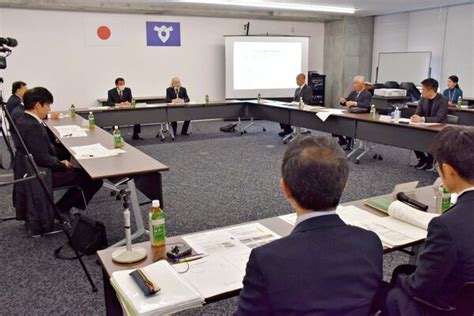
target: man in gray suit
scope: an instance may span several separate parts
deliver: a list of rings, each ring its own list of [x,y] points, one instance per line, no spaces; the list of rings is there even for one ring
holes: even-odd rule
[[[448,100],[442,95],[437,92],[439,84],[435,79],[429,78],[422,81],[422,95],[415,113],[411,118],[411,121],[415,123],[447,123],[448,105]],[[419,170],[433,170],[433,157],[431,154],[418,151],[415,151],[415,154],[418,159],[418,164],[414,167]]]
[[[312,89],[306,83],[306,75],[303,73],[301,73],[297,75],[296,80],[298,87],[295,91],[294,100],[292,101],[296,101],[299,102],[301,98],[303,102],[305,104],[311,104],[312,97],[313,93]],[[279,134],[279,136],[284,137],[289,134],[293,132],[291,125],[285,124],[280,124],[282,130]]]

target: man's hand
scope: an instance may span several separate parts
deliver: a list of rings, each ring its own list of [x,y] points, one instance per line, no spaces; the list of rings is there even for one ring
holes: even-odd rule
[[[72,163],[67,160],[64,160],[60,162],[62,163],[66,166],[68,170],[72,170],[74,167]]]
[[[50,113],[50,118],[53,119],[59,119],[60,115],[60,113],[58,112],[50,112],[49,115]]]
[[[347,106],[352,107],[357,106],[357,102],[355,101],[347,101],[346,104]]]
[[[339,103],[342,103],[340,104],[347,102],[347,99],[345,98],[341,98],[343,97],[339,98]]]
[[[177,99],[173,99],[172,102],[174,104],[184,104],[184,100],[180,98],[175,98]]]
[[[414,123],[419,123],[423,122],[423,118],[421,116],[414,114],[416,115],[411,116],[411,121]]]

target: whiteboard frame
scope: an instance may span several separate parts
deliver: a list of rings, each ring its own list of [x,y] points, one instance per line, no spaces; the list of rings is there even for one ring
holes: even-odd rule
[[[429,64],[427,76],[426,78],[431,78],[431,74],[432,68],[431,64],[432,62],[432,51],[394,51],[392,52],[379,52],[377,65],[376,72],[376,78],[375,83],[379,83],[378,81],[380,62],[380,56],[383,54],[394,54],[413,53],[429,53]],[[414,83],[416,87],[422,85],[418,82],[419,83]]]

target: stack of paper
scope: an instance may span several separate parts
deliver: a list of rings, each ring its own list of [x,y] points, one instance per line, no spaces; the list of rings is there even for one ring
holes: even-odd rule
[[[173,269],[167,261],[161,260],[142,269],[153,283],[157,284],[161,289],[159,292],[149,297],[145,297],[142,291],[130,275],[133,270],[126,270],[114,272],[110,281],[128,314],[135,315],[159,315],[175,313],[188,309],[202,306],[204,299],[186,280]]]
[[[85,137],[88,135],[87,134],[80,126],[76,125],[63,125],[61,126],[55,126],[55,129],[59,132],[60,136],[60,138],[66,138],[81,137]]]
[[[249,256],[252,249],[280,238],[281,237],[259,223],[252,223],[208,232],[189,235],[183,238],[193,250],[199,253],[204,253],[208,255],[202,259],[189,262],[189,270],[183,276],[203,297],[207,298],[215,296],[222,293],[229,292],[241,289]],[[173,265],[178,272],[184,272],[188,268],[186,263]]]
[[[125,153],[125,151],[121,149],[108,149],[99,143],[94,144],[82,146],[75,146],[70,148],[75,152],[74,156],[77,160],[84,159],[100,158],[116,156],[122,153]]]

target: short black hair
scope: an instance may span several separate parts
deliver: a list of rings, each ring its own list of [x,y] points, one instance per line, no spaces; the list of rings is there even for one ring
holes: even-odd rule
[[[470,183],[474,183],[474,127],[462,126],[448,126],[439,132],[434,139],[431,148],[431,152],[439,165],[447,163],[452,166],[462,178]]]
[[[50,91],[43,87],[34,87],[36,88],[29,89],[26,91],[23,97],[24,106],[26,110],[30,110],[33,109],[36,104],[36,103],[40,103],[42,106],[46,104],[52,104],[54,100],[52,95]]]
[[[125,79],[121,77],[117,78],[115,80],[115,85],[116,85],[121,81],[125,81]]]
[[[281,169],[284,183],[288,188],[293,198],[302,208],[314,211],[325,211],[333,209],[338,205],[341,196],[344,190],[349,174],[349,167],[347,157],[336,141],[332,137],[328,137],[308,135],[309,136],[299,136],[293,141],[285,152]]]
[[[14,83],[13,81],[12,88],[12,94],[14,94],[21,88],[27,85],[25,82],[21,81],[15,81]]]
[[[432,78],[427,78],[421,82],[422,85],[429,89],[435,91],[433,92],[437,92],[439,85],[438,81]]]

